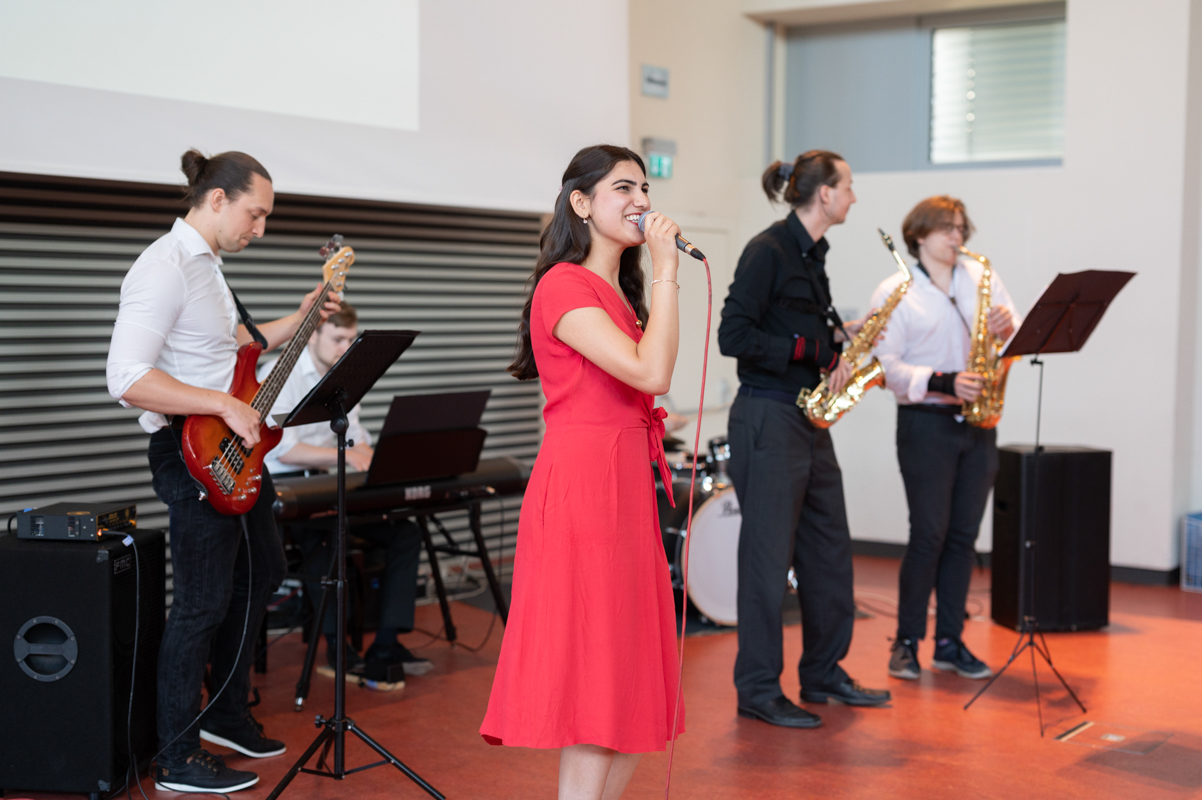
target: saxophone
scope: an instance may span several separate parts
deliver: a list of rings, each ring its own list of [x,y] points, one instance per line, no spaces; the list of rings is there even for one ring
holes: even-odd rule
[[[905,262],[898,253],[890,236],[878,228],[883,241],[891,252],[903,276],[903,281],[889,296],[881,307],[875,311],[842,353],[842,358],[852,365],[854,372],[847,385],[837,395],[828,389],[828,376],[824,376],[818,386],[813,390],[803,389],[799,395],[796,403],[815,427],[829,428],[845,413],[855,407],[870,388],[885,385],[884,370],[877,358],[873,357],[865,364],[874,347],[875,341],[886,325],[891,314],[902,299],[911,284],[912,276]]]
[[[959,251],[964,255],[976,260],[984,267],[978,287],[978,298],[966,371],[977,373],[984,376],[982,391],[976,401],[964,401],[962,413],[968,423],[979,428],[992,429],[996,427],[1002,414],[1007,377],[1011,364],[1019,359],[1018,355],[1004,358],[1000,356],[1002,341],[989,333],[987,323],[992,304],[992,271],[989,258],[960,246]]]

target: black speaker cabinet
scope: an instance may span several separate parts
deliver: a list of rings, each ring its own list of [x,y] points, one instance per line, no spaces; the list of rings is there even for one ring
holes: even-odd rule
[[[1110,564],[1111,451],[1078,447],[1042,446],[1036,477],[1034,447],[1013,445],[999,448],[1000,465],[994,489],[992,572],[992,617],[995,622],[1018,630],[1025,615],[1031,613],[1029,593],[1023,589],[1034,572],[1033,610],[1040,630],[1051,631],[1094,629],[1108,625]],[[1034,558],[1022,557],[1029,541]]]
[[[128,761],[127,729],[133,664],[136,670],[130,731],[133,751],[142,763],[157,750],[155,722],[157,657],[164,623],[165,567],[165,534],[159,530],[140,530],[133,533],[137,552],[121,543],[123,535],[108,535],[98,542],[18,540],[14,533],[0,536],[0,645],[9,653],[0,659],[0,790],[29,790],[88,793],[97,797],[124,784]],[[136,596],[141,595],[137,650],[134,654]]]

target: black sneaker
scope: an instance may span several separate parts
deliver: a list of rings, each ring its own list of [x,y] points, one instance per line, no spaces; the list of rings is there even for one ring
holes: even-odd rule
[[[947,639],[937,641],[934,657],[932,663],[932,668],[944,671],[953,671],[963,677],[973,679],[984,679],[992,676],[993,672],[985,663],[975,657],[960,640]]]
[[[899,639],[894,641],[888,668],[888,674],[893,677],[908,680],[919,680],[921,671],[916,652],[917,644],[914,639]]]
[[[240,723],[232,725],[214,724],[206,719],[201,725],[200,739],[229,748],[251,757],[261,758],[281,755],[286,752],[286,746],[283,742],[266,738],[263,733],[263,726],[256,721],[248,709],[245,716]]]
[[[362,676],[364,673],[366,662],[364,658],[352,648],[349,642],[344,644],[345,650],[345,670],[348,676]],[[330,646],[327,639],[327,649],[326,647],[328,665],[331,669],[335,669],[335,658],[336,652],[333,646]]]
[[[433,670],[434,666],[430,660],[416,655],[410,651],[402,644],[398,643],[379,647],[374,644],[366,652],[365,657],[368,662],[382,662],[384,666],[401,665],[406,675],[423,675]]]
[[[255,773],[228,769],[221,758],[202,749],[192,754],[181,768],[170,768],[160,764],[156,765],[155,776],[155,788],[162,791],[198,793],[217,793],[230,792],[248,788],[258,783],[259,778]]]

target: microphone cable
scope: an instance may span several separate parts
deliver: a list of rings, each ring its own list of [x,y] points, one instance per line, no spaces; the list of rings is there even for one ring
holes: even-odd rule
[[[697,467],[697,455],[699,451],[700,433],[704,405],[712,315],[712,278],[708,260],[702,257],[707,281],[707,310],[700,392],[695,430],[693,461],[691,470],[689,503],[684,532],[682,567],[682,608],[678,648],[678,679],[669,747],[667,771],[665,783],[665,800],[669,799],[675,747],[683,694],[683,675],[685,632],[687,621],[689,556],[691,537]],[[671,487],[664,487],[667,492],[671,493]]]

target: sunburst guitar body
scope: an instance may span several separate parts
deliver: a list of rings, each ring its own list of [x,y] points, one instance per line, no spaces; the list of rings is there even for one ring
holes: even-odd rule
[[[324,286],[270,373],[260,385],[256,378],[256,366],[263,347],[254,342],[239,347],[230,394],[251,406],[260,413],[259,442],[253,447],[247,447],[220,416],[189,415],[185,421],[181,443],[184,460],[191,475],[205,488],[200,496],[225,516],[246,514],[257,502],[261,489],[264,458],[282,439],[282,429],[267,424],[268,416],[291,371],[313,332],[322,322],[320,312],[328,297],[343,290],[347,270],[354,260],[354,253],[350,247],[340,247],[342,237],[334,237],[321,253],[329,258],[323,268]]]

